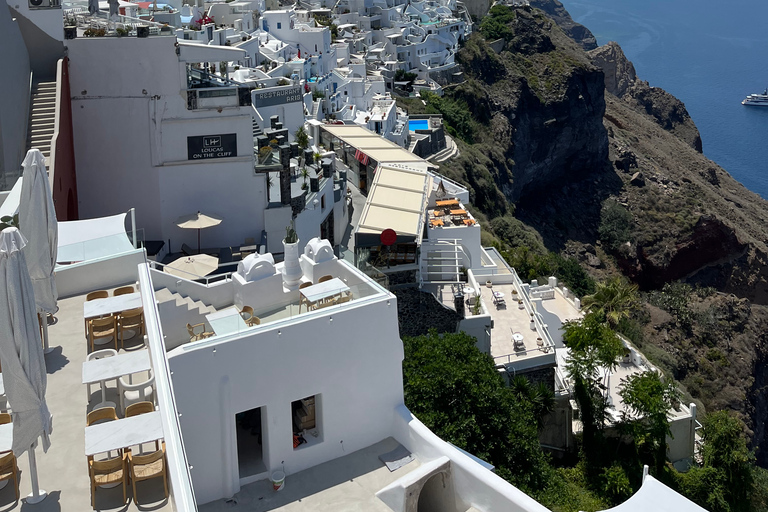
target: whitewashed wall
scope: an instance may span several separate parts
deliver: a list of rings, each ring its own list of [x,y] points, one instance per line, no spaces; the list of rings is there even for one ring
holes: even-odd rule
[[[171,240],[171,251],[179,252],[182,242],[197,248],[197,230],[181,230],[174,223],[179,216],[200,211],[222,217],[223,223],[202,233],[203,247],[240,245],[246,238],[258,238],[264,227],[263,211],[266,205],[266,192],[263,178],[254,175],[250,108],[236,107],[189,111],[186,107],[186,72],[176,53],[174,37],[151,37],[147,38],[79,38],[68,42],[69,49],[75,150],[76,154],[79,208],[82,217],[109,215],[135,206],[138,226],[144,229],[146,240]],[[201,161],[187,161],[186,136],[223,134],[236,133],[238,157]]]
[[[276,323],[256,330],[254,334],[229,341],[211,341],[182,347],[169,357],[180,421],[197,500],[201,504],[230,496],[239,489],[235,425],[235,413],[263,406],[263,429],[264,461],[269,470],[282,469],[289,475],[373,444],[391,435],[394,408],[403,403],[402,370],[403,349],[398,332],[396,298],[387,294],[350,304],[341,311],[331,308],[304,315],[299,323]],[[320,404],[316,410],[323,441],[294,451],[292,441],[291,402],[311,395],[320,395]]]

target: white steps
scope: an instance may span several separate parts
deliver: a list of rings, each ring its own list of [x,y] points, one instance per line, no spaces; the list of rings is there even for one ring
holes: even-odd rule
[[[33,85],[30,110],[30,118],[27,142],[27,149],[35,148],[39,149],[48,160],[50,153],[51,140],[55,129],[56,100],[57,96],[56,82],[38,82]]]
[[[201,301],[196,301],[189,297],[185,297],[166,288],[155,291],[155,296],[158,303],[158,309],[165,338],[166,351],[169,351],[191,340],[187,328],[187,324],[195,325],[202,323],[206,324],[205,331],[211,331],[210,325],[207,324],[205,317],[209,314],[215,312],[215,308],[207,305]]]

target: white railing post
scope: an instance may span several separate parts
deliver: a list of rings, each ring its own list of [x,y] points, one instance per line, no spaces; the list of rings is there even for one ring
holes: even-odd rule
[[[130,211],[131,215],[132,233],[133,243],[134,249],[137,249],[138,247],[136,236],[136,227],[135,212],[135,208],[131,208]]]

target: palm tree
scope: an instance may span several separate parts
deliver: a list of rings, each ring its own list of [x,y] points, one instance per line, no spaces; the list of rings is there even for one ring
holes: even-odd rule
[[[303,179],[303,183],[304,187],[302,188],[306,188],[308,177],[309,179],[309,172],[307,168],[306,167],[302,167],[300,174]]]
[[[270,173],[266,173],[266,179],[267,197],[267,201],[269,204],[270,200],[270,191],[272,186],[274,182],[274,179]]]
[[[630,283],[623,276],[616,276],[607,281],[598,283],[594,294],[584,297],[582,304],[587,311],[594,313],[603,318],[608,325],[615,328],[623,318],[628,318],[631,312],[639,308],[638,286]]]

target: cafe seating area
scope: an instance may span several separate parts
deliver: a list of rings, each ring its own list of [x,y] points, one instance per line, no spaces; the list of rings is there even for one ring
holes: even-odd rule
[[[82,382],[86,387],[88,403],[84,427],[85,453],[91,492],[91,507],[98,508],[100,497],[108,495],[114,499],[118,487],[124,506],[131,498],[139,507],[142,503],[143,480],[155,479],[162,480],[165,501],[168,496],[165,450],[160,412],[156,410],[156,393],[150,355],[145,343],[145,327],[140,292],[133,285],[112,290],[98,290],[87,294],[83,305],[86,357],[82,365]],[[154,493],[149,501],[155,502],[157,497]]]
[[[457,198],[451,198],[453,199],[437,200],[434,206],[429,207],[428,212],[428,224],[430,228],[437,228],[459,226],[471,226],[476,224],[476,221],[466,210]]]

